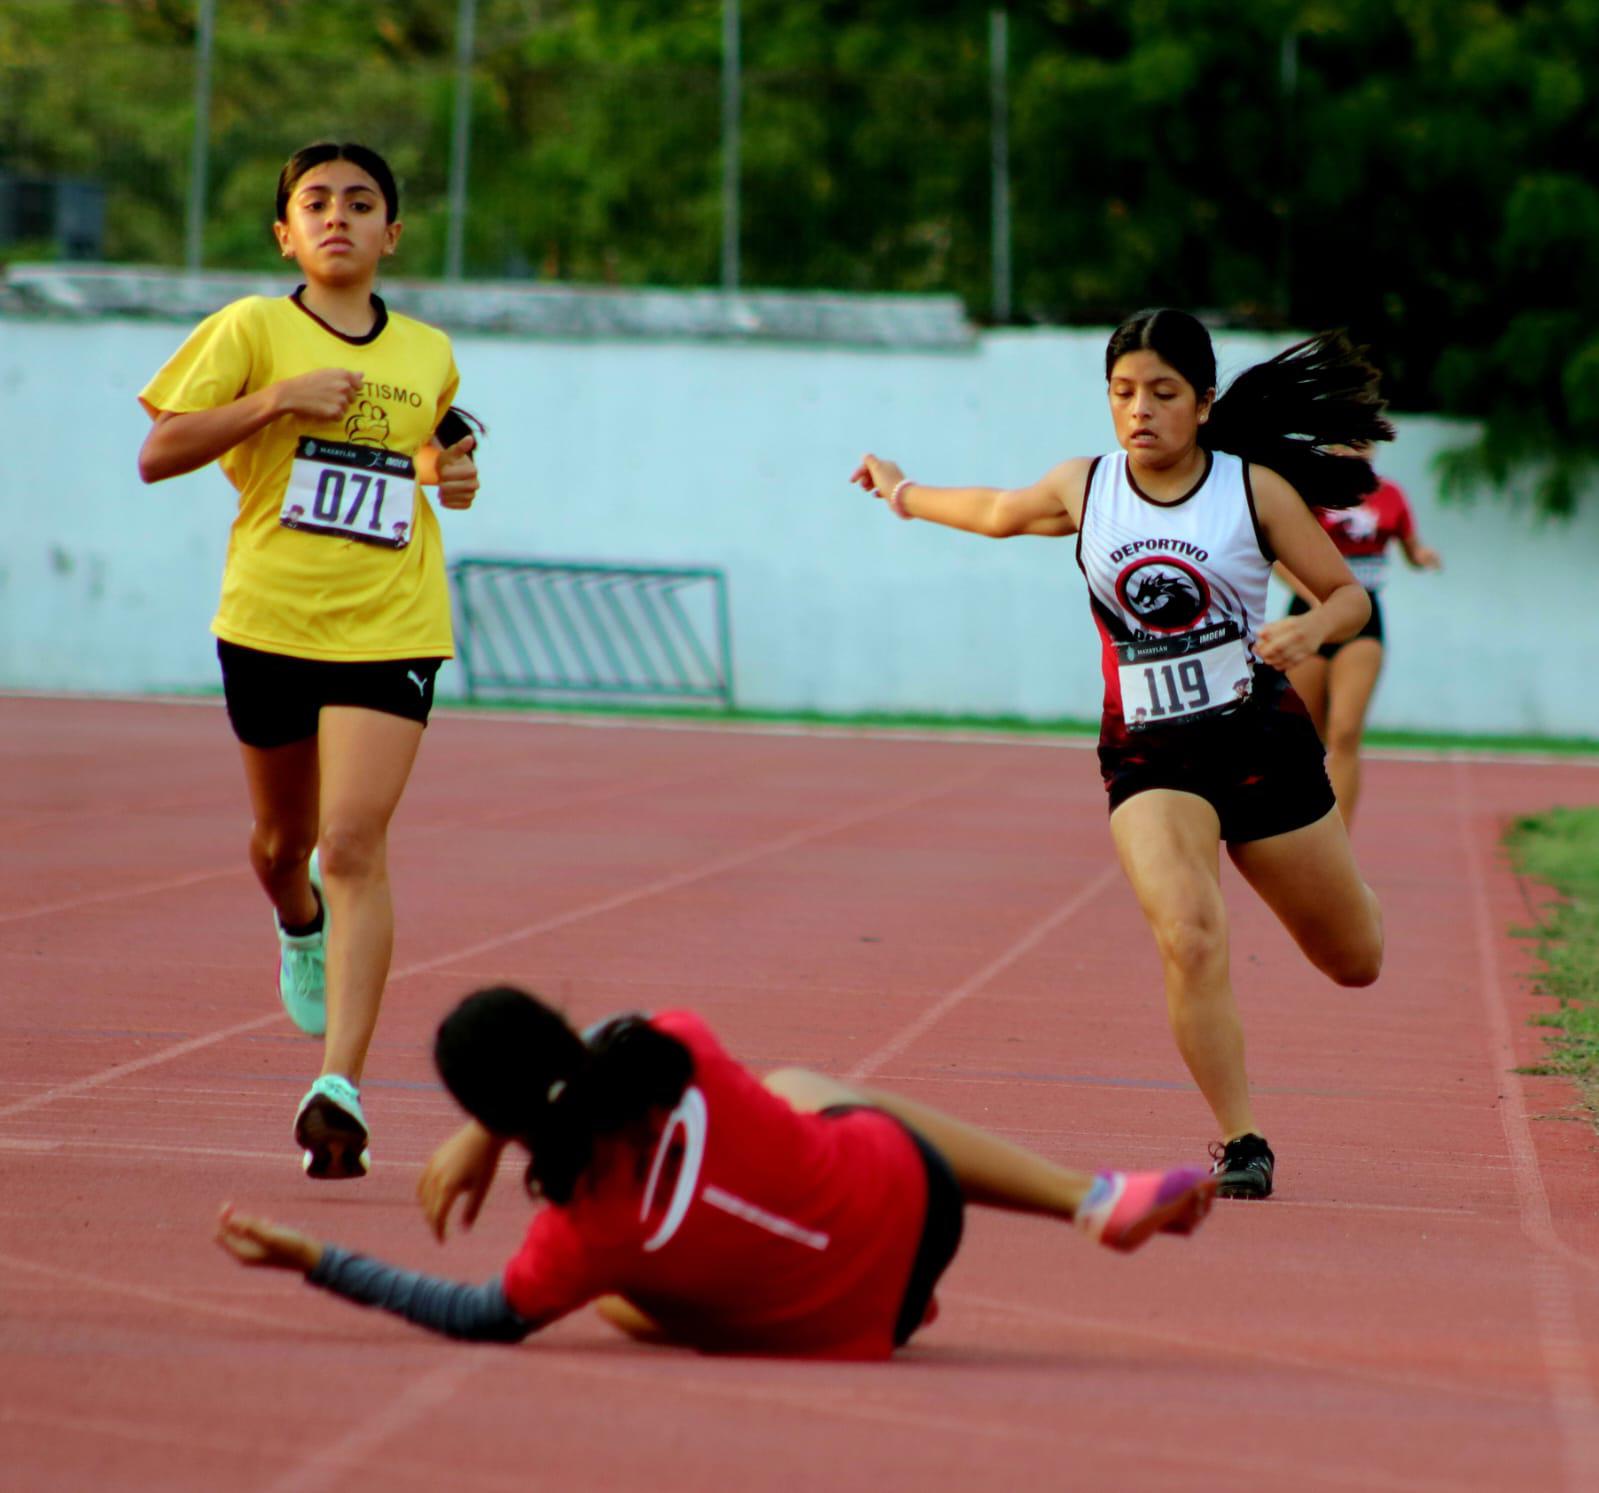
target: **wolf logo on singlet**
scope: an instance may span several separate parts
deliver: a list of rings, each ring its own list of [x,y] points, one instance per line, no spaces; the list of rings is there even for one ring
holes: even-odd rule
[[[1210,453],[1204,475],[1188,493],[1171,502],[1157,502],[1140,490],[1123,453],[1096,459],[1088,479],[1076,557],[1088,583],[1091,608],[1101,636],[1105,685],[1103,740],[1120,742],[1130,732],[1184,725],[1237,709],[1254,689],[1253,641],[1264,621],[1267,582],[1273,560],[1256,516],[1245,463],[1226,453]]]

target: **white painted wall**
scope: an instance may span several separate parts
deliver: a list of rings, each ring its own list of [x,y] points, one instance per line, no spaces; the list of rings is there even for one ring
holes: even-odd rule
[[[451,553],[720,565],[730,577],[739,703],[756,708],[1095,717],[1100,691],[1097,647],[1070,541],[987,541],[897,519],[844,481],[862,450],[872,446],[931,482],[1021,483],[1065,456],[1103,450],[1111,441],[1102,377],[1102,332],[1028,331],[985,334],[970,352],[893,354],[832,347],[456,338],[465,402],[489,422],[484,493],[472,513],[442,515]],[[128,691],[214,684],[210,620],[233,499],[215,468],[152,488],[140,486],[133,460],[147,424],[133,396],[187,330],[168,321],[0,319],[0,395],[8,453],[0,468],[0,514],[8,541],[0,561],[0,686]],[[1387,597],[1391,657],[1373,720],[1390,727],[1599,736],[1592,593],[1599,543],[1592,504],[1571,526],[1549,525],[1495,501],[1442,510],[1434,500],[1429,461],[1459,430],[1434,419],[1400,419],[1401,437],[1382,465],[1409,492],[1424,536],[1446,556],[1442,577],[1397,570]],[[1223,369],[1237,369],[1280,344],[1234,337],[1219,347]]]

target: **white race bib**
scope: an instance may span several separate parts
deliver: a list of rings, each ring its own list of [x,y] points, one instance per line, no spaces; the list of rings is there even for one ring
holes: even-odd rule
[[[1180,724],[1235,708],[1251,695],[1254,665],[1241,629],[1235,622],[1228,621],[1168,638],[1140,640],[1117,644],[1119,686],[1125,722],[1131,731]]]
[[[1345,556],[1346,560],[1357,582],[1369,590],[1376,590],[1381,587],[1386,576],[1387,564],[1386,555],[1380,553],[1375,555]]]
[[[278,520],[284,527],[398,549],[406,546],[412,538],[416,489],[415,467],[408,456],[377,447],[348,444],[301,436]]]

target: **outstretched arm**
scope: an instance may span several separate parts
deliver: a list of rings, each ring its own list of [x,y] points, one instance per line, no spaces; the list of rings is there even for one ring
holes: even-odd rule
[[[1090,460],[1082,458],[1065,461],[1032,485],[1015,489],[980,487],[939,488],[908,481],[897,463],[867,453],[849,479],[868,492],[896,504],[909,516],[997,539],[1025,535],[1060,538],[1076,532],[1081,519],[1083,497]]]
[[[311,1283],[360,1305],[378,1307],[425,1328],[462,1341],[518,1343],[541,1325],[523,1318],[510,1307],[498,1279],[474,1286],[400,1269],[320,1242],[266,1220],[236,1213],[230,1203],[222,1208],[215,1236],[221,1246],[245,1265],[298,1271]]]

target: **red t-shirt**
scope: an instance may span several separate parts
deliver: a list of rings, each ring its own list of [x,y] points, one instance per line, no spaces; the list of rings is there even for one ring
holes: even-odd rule
[[[1316,509],[1317,516],[1339,550],[1350,562],[1357,580],[1370,589],[1381,585],[1386,565],[1384,552],[1391,541],[1409,539],[1414,533],[1413,518],[1407,501],[1399,486],[1382,479],[1378,489],[1365,497],[1358,506],[1340,509]]]
[[[675,1338],[705,1349],[853,1359],[886,1358],[924,1224],[927,1190],[921,1155],[903,1127],[880,1111],[864,1109],[830,1117],[798,1113],[731,1058],[698,1015],[677,1010],[651,1017],[651,1025],[689,1047],[695,1073],[677,1108],[644,1150],[624,1142],[601,1143],[594,1165],[569,1204],[541,1206],[502,1280],[508,1301],[521,1316],[543,1325],[603,1294],[620,1294]]]

